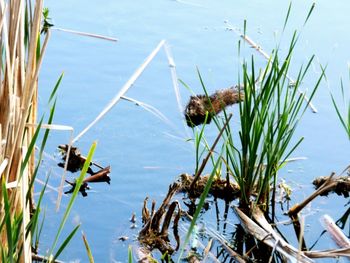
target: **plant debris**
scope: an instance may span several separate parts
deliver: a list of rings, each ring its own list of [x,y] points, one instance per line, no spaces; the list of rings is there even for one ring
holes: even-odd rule
[[[139,234],[138,240],[143,247],[148,249],[148,251],[152,251],[154,249],[158,249],[162,254],[166,253],[170,255],[174,253],[179,248],[180,244],[180,240],[178,232],[178,224],[181,214],[181,208],[179,202],[177,201],[170,202],[175,193],[179,190],[180,184],[175,183],[171,185],[170,184],[168,193],[161,205],[157,211],[155,211],[155,201],[152,202],[152,207],[150,212],[147,207],[148,197],[145,198],[142,213],[142,217],[143,227]],[[168,235],[168,229],[170,225],[173,215],[175,215],[173,222],[173,232],[176,243],[175,249],[171,246]],[[161,227],[161,222],[164,224]],[[177,208],[177,213],[175,212]]]
[[[118,240],[123,241],[123,242],[129,239],[129,237],[127,236],[122,236],[118,237]]]
[[[216,198],[222,199],[226,201],[231,201],[239,197],[240,191],[238,184],[233,183],[221,178],[217,177],[213,180],[209,193],[209,194]],[[199,198],[202,193],[209,179],[209,175],[201,176],[197,181],[195,187],[191,187],[194,177],[185,173],[180,175],[179,181],[180,185],[179,191],[187,193],[189,197],[194,198]]]
[[[253,212],[255,220],[257,220],[260,226],[252,220],[239,209],[235,207],[235,211],[241,222],[245,230],[256,238],[272,248],[273,250],[277,250],[279,252],[288,259],[293,262],[295,261],[309,263],[314,262],[302,252],[292,246],[282,239],[279,235],[270,225],[266,220],[263,214],[260,210],[254,210]]]
[[[77,147],[72,146],[70,147],[69,158],[67,168],[67,170],[73,173],[77,172],[81,170],[86,160],[86,157],[82,155],[80,151]],[[58,166],[64,168],[67,157],[67,152],[69,148],[69,145],[65,144],[66,145],[59,145],[58,147],[60,151],[62,154],[62,161],[64,162],[58,163]],[[103,169],[103,167],[97,163],[91,162],[87,172],[88,173],[92,175],[94,174],[90,166],[93,165],[101,169]]]
[[[111,166],[107,166],[107,167],[102,169],[88,177],[84,179],[82,184],[80,187],[79,191],[85,198],[87,195],[86,189],[87,190],[91,189],[90,188],[88,185],[88,183],[94,183],[105,182],[109,184],[110,184],[111,179],[108,174],[111,172],[110,167]],[[67,180],[64,181],[72,186],[70,190],[66,191],[65,194],[73,193],[75,189],[76,185],[76,182],[71,182]]]
[[[326,180],[324,180],[322,184],[318,187],[316,191],[314,192],[302,202],[299,204],[294,205],[290,210],[289,208],[288,214],[292,219],[296,219],[299,212],[305,207],[314,199],[318,196],[323,195],[325,194],[323,193],[328,193],[337,186],[338,182],[333,178],[335,174],[336,173],[332,173],[330,176],[326,177],[325,176]]]
[[[239,90],[238,86],[220,90],[209,96],[205,95],[201,95],[191,96],[189,101],[185,109],[185,114],[186,122],[189,127],[197,126],[205,122],[207,112],[209,113],[207,119],[207,123],[210,123],[213,116],[214,116],[221,112],[225,107],[238,103],[244,99],[244,93]]]
[[[342,195],[347,198],[349,197],[350,189],[350,176],[346,174],[346,176],[333,177],[332,180],[334,183],[334,185],[326,191],[319,195],[323,196],[327,195],[331,192],[333,192],[337,194],[338,195]],[[329,179],[329,176],[324,176],[316,178],[313,182],[313,186],[314,184],[317,190],[318,189]]]
[[[79,192],[83,195],[81,196],[86,197],[87,195],[86,190],[89,190],[90,188],[87,183],[84,183],[84,181],[80,187]],[[65,180],[65,182],[72,186],[70,190],[63,192],[66,194],[68,194],[73,193],[76,187],[76,182],[71,182],[67,180]]]

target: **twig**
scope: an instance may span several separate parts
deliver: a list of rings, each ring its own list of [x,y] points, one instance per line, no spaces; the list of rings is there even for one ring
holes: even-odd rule
[[[288,212],[288,215],[293,218],[309,203],[318,196],[332,188],[338,183],[331,179],[335,174],[336,173],[332,173],[328,179],[329,180],[325,181],[323,185],[308,197],[307,197],[302,203],[294,205]]]
[[[346,257],[350,257],[350,248],[342,248],[344,249],[339,249],[320,251],[305,251],[304,254],[311,258],[335,258],[341,256]]]
[[[230,114],[227,119],[226,122],[220,131],[220,132],[214,142],[206,157],[203,161],[201,165],[197,171],[192,182],[190,186],[190,189],[194,189],[193,188],[198,180],[205,167],[217,144],[224,131],[230,120],[232,116],[232,114]]]
[[[164,44],[166,40],[162,40],[141,65],[124,85],[118,93],[101,112],[90,124],[73,139],[73,144],[77,141],[92,127],[110,111],[114,106],[121,98],[133,85],[156,55]]]
[[[249,262],[249,258],[246,257],[241,255],[235,251],[230,247],[227,245],[227,241],[225,240],[220,239],[222,238],[215,237],[218,242],[219,242],[232,258],[233,258],[239,263],[244,263]]]

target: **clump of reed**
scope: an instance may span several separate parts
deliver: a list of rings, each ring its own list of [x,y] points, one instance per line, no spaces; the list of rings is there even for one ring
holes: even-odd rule
[[[77,226],[56,251],[56,244],[70,210],[68,208],[57,232],[56,238],[48,257],[37,256],[40,233],[42,229],[43,223],[39,222],[40,206],[45,188],[42,190],[36,206],[34,204],[32,193],[35,178],[42,158],[43,152],[49,133],[49,129],[45,130],[40,145],[38,140],[40,130],[44,121],[44,116],[37,122],[37,109],[38,77],[43,58],[50,34],[48,19],[48,10],[43,8],[43,0],[29,1],[6,1],[0,0],[0,27],[1,31],[0,42],[1,51],[0,70],[0,173],[1,180],[0,195],[0,248],[1,262],[32,262],[32,259],[43,261],[54,262],[66,246],[78,228]],[[62,78],[61,76],[53,90],[48,102],[51,108],[47,123],[52,123],[56,103],[55,94]],[[34,160],[35,144],[39,144],[38,161]],[[78,188],[69,204],[70,209],[78,192]],[[83,171],[76,184],[81,183],[85,174]],[[91,161],[91,152],[87,158]]]
[[[324,76],[324,69],[309,91],[309,97],[300,89],[313,61],[314,55],[307,61],[305,66],[300,66],[296,79],[292,83],[289,72],[299,35],[294,31],[285,56],[281,56],[279,46],[269,56],[246,35],[244,29],[244,34],[240,35],[244,41],[254,48],[267,59],[266,68],[257,70],[254,55],[250,61],[243,61],[240,73],[240,82],[237,90],[240,101],[238,107],[238,126],[230,123],[231,114],[226,113],[225,104],[221,104],[222,116],[217,116],[216,111],[200,73],[198,72],[199,78],[206,97],[204,125],[201,129],[194,128],[196,156],[196,164],[194,180],[202,171],[203,167],[210,157],[213,167],[212,171],[208,178],[207,184],[200,197],[184,242],[182,248],[188,243],[205,200],[214,178],[226,173],[226,181],[229,185],[232,179],[238,184],[239,204],[236,212],[243,225],[242,217],[253,218],[267,226],[266,233],[274,235],[271,227],[261,215],[272,207],[272,214],[271,218],[275,218],[274,204],[278,172],[285,164],[290,156],[301,143],[304,138],[295,138],[295,132],[304,113],[309,106],[316,113],[316,108],[310,104]],[[217,138],[221,138],[221,145],[214,151],[217,140],[209,147],[204,135],[204,131],[210,115],[210,120],[214,122],[220,132]],[[252,227],[254,236],[269,246],[274,242],[267,244],[265,235],[262,239],[255,236],[257,229],[252,222],[246,223]],[[298,258],[298,250],[293,248],[290,258]],[[199,164],[205,150],[209,152],[199,169]],[[304,254],[302,262],[310,262],[308,258]],[[284,27],[288,20],[290,9],[289,8]],[[307,21],[312,11],[313,5],[306,19]],[[284,248],[279,251],[285,255]],[[181,249],[180,257],[185,250]],[[204,149],[200,151],[202,144]]]
[[[261,77],[261,81],[258,85],[255,80],[256,72],[253,57],[250,63],[250,68],[245,62],[242,69],[242,83],[244,95],[244,102],[239,105],[240,124],[239,135],[239,142],[234,142],[230,131],[228,135],[228,143],[226,149],[230,171],[241,189],[241,195],[240,202],[242,206],[247,206],[253,201],[264,209],[268,209],[271,184],[275,190],[278,170],[283,166],[286,160],[299,145],[304,138],[297,139],[295,143],[292,139],[300,119],[308,105],[303,106],[304,94],[297,92],[312,62],[313,56],[307,63],[305,68],[301,67],[295,82],[291,84],[287,78],[294,48],[297,41],[297,35],[294,33],[286,56],[280,59],[278,49],[273,52]],[[317,90],[323,76],[323,73],[311,90],[310,101]],[[252,192],[254,188],[256,193],[253,199]]]
[[[30,214],[32,210],[31,189],[33,182],[32,176],[35,172],[34,159],[34,144],[33,139],[37,134],[35,128],[26,124],[36,124],[37,90],[38,76],[49,34],[47,34],[41,46],[40,36],[43,1],[37,0],[33,6],[22,1],[0,1],[1,12],[0,19],[0,28],[2,33],[0,39],[1,46],[0,89],[0,132],[1,144],[0,148],[1,178],[2,186],[0,192],[1,199],[0,204],[0,234],[2,262],[9,262],[18,261],[31,262],[31,233],[26,228],[30,221]]]
[[[248,208],[253,202],[265,211],[269,208],[270,200],[274,200],[278,169],[282,167],[293,152],[302,142],[303,138],[295,140],[293,136],[299,122],[319,86],[324,75],[323,71],[311,89],[309,98],[300,90],[300,86],[308,72],[314,57],[313,55],[307,62],[305,66],[301,66],[295,80],[291,84],[289,74],[289,69],[292,62],[293,53],[299,36],[295,30],[291,39],[287,53],[281,58],[278,46],[269,57],[265,69],[257,71],[253,55],[249,62],[244,61],[240,75],[241,81],[237,90],[240,99],[239,108],[239,127],[227,126],[224,138],[222,156],[218,157],[224,159],[223,163],[226,165],[227,173],[232,176],[239,186],[240,190],[240,206]],[[205,104],[206,112],[205,124],[212,118],[220,131],[222,126],[219,116],[215,116],[217,106],[211,103],[211,97],[208,93],[200,74],[198,75],[207,99]],[[198,168],[198,148],[202,140],[204,131],[204,126],[196,137],[196,163]],[[228,122],[228,118],[223,106],[224,113],[224,123]],[[244,34],[240,36],[245,40],[249,38]],[[237,132],[239,140],[234,139]],[[289,20],[287,15],[285,23]]]

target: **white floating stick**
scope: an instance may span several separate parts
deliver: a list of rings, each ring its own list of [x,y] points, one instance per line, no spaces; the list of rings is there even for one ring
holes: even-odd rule
[[[145,69],[154,58],[165,43],[165,40],[162,40],[141,65],[124,85],[118,93],[101,112],[87,127],[74,138],[72,142],[73,144],[77,141],[92,127],[108,113],[115,105],[121,98],[133,85],[137,79],[138,79]]]
[[[350,248],[350,241],[345,235],[342,231],[335,223],[332,218],[328,215],[324,215],[322,218],[322,222],[324,227],[330,235],[339,248]]]
[[[101,35],[95,34],[84,32],[78,31],[67,29],[60,28],[54,27],[50,28],[53,30],[65,32],[80,35],[90,37],[97,38],[110,41],[116,42],[119,40],[116,38],[114,38]]]

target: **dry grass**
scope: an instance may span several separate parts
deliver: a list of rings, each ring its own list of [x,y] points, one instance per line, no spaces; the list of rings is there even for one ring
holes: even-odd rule
[[[24,1],[8,1],[0,0],[0,27],[1,33],[0,40],[2,57],[0,63],[0,134],[1,141],[0,150],[1,178],[9,198],[10,219],[14,218],[23,212],[23,219],[18,246],[11,252],[9,248],[6,253],[13,254],[23,262],[31,262],[31,248],[30,235],[25,236],[25,227],[30,219],[30,208],[25,198],[34,168],[34,158],[33,153],[25,168],[21,167],[28,148],[33,137],[34,127],[26,127],[30,123],[36,123],[37,91],[38,76],[44,52],[50,33],[48,32],[41,47],[38,47],[40,36],[41,21],[43,5],[43,0],[37,0],[32,3]],[[10,246],[8,234],[5,227],[1,227],[0,232],[1,248],[5,250]],[[5,210],[5,198],[1,198],[0,204],[0,223],[7,216]],[[1,197],[5,196],[4,192],[0,190]],[[26,12],[28,15],[26,20]]]

